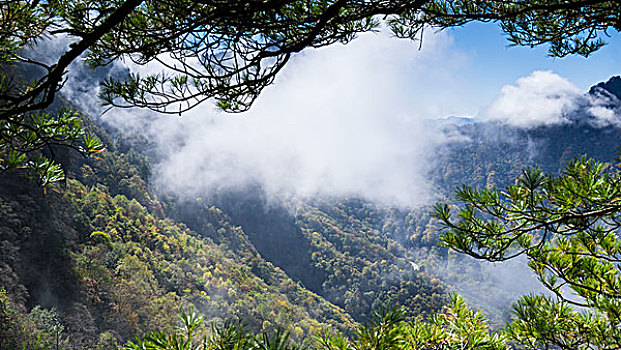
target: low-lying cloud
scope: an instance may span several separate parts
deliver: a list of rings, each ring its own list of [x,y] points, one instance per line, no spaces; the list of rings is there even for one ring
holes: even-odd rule
[[[248,184],[259,185],[270,194],[289,196],[325,196],[332,197],[355,196],[388,204],[413,205],[424,203],[433,196],[426,178],[430,156],[442,136],[421,124],[425,102],[417,98],[407,86],[411,84],[410,79],[433,80],[437,78],[434,74],[446,74],[446,67],[435,69],[445,61],[460,59],[447,48],[449,41],[444,34],[427,38],[421,52],[417,44],[388,37],[382,34],[367,34],[346,46],[340,45],[301,53],[282,73],[275,85],[267,89],[250,111],[239,115],[219,113],[211,106],[203,105],[180,118],[163,118],[151,124],[150,134],[155,138],[162,159],[154,169],[154,180],[161,189],[188,197],[209,195],[213,191],[242,188]]]
[[[610,125],[620,126],[621,124],[618,111],[610,106],[611,100],[605,96],[586,94],[566,79],[550,71],[535,71],[528,76],[519,78],[514,85],[507,85],[503,87],[499,96],[486,108],[480,114],[480,118],[484,120],[498,121],[513,126],[524,128],[529,128],[575,122],[579,120],[587,121],[596,126],[603,127]]]
[[[203,197],[220,190],[240,189],[248,185],[259,186],[271,195],[294,196],[360,197],[386,204],[411,206],[426,203],[434,198],[428,176],[436,148],[445,142],[450,142],[449,137],[422,120],[429,118],[444,117],[452,104],[442,96],[455,93],[441,87],[444,81],[449,86],[468,56],[453,47],[450,34],[440,33],[427,36],[421,51],[416,43],[391,38],[384,34],[367,33],[347,46],[337,45],[317,50],[307,50],[295,57],[277,79],[274,85],[267,88],[250,111],[242,114],[219,113],[211,104],[204,104],[181,117],[161,116],[142,110],[111,110],[102,119],[125,132],[137,132],[147,136],[157,155],[154,167],[154,182],[161,190],[188,198]],[[579,110],[586,111],[595,122],[604,125],[618,123],[618,112],[600,97],[586,95],[565,78],[549,71],[537,71],[502,88],[500,96],[478,114],[477,119],[496,121],[523,128],[565,123]],[[63,92],[90,114],[98,115],[102,110],[96,97],[98,88],[84,67],[71,66],[73,72]],[[106,74],[123,74],[123,65],[108,66]]]

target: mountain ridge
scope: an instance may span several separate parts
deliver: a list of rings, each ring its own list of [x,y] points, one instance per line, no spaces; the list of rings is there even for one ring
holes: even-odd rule
[[[10,317],[12,328],[0,330],[4,339],[41,335],[50,342],[51,335],[37,314],[54,312],[65,327],[71,346],[115,348],[136,334],[172,327],[178,307],[194,305],[216,323],[230,317],[241,317],[255,330],[272,330],[284,325],[298,341],[324,327],[348,332],[386,305],[404,305],[410,317],[423,317],[443,308],[449,288],[460,290],[472,298],[483,295],[474,305],[488,312],[498,325],[507,317],[500,305],[508,304],[518,291],[502,290],[487,269],[436,245],[440,228],[427,207],[395,208],[356,198],[294,200],[269,202],[259,187],[190,200],[154,193],[150,181],[150,160],[130,147],[118,135],[86,122],[107,144],[108,151],[92,159],[83,159],[70,152],[60,156],[69,179],[44,191],[19,173],[2,175],[0,190],[0,215],[6,224],[0,230],[0,243],[5,253],[0,259],[0,302],[5,309],[16,310]],[[430,176],[437,189],[438,199],[449,199],[454,188],[464,183],[479,187],[492,186],[500,187],[512,182],[524,167],[538,165],[551,174],[560,171],[568,160],[585,154],[606,162],[614,162],[621,130],[615,126],[576,122],[522,129],[496,123],[450,118],[439,123],[442,131],[453,136],[441,147]],[[593,94],[621,94],[621,78],[616,77],[592,87]]]

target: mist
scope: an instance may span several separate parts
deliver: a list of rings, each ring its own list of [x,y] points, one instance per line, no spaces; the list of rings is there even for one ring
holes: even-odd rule
[[[438,147],[459,139],[459,131],[453,136],[429,120],[455,115],[458,103],[454,96],[459,90],[455,82],[468,56],[454,47],[450,33],[442,32],[427,36],[422,46],[407,40],[399,40],[382,33],[365,33],[349,44],[304,51],[295,57],[277,78],[274,84],[266,89],[249,112],[238,114],[222,113],[212,103],[204,103],[180,117],[166,116],[138,109],[108,111],[99,119],[126,135],[138,134],[148,139],[153,165],[153,182],[158,190],[185,199],[204,197],[223,190],[239,190],[251,186],[261,188],[270,198],[357,197],[389,206],[414,207],[433,202],[436,198],[429,177]],[[537,71],[502,88],[498,97],[482,108],[473,120],[501,122],[519,128],[528,128],[566,123],[569,115],[582,107],[600,124],[615,123],[618,118],[603,99],[595,96],[586,97],[572,82],[550,71]],[[99,88],[95,80],[111,75],[120,76],[129,68],[122,62],[100,68],[97,74],[82,64],[73,64],[63,94],[92,116],[98,117],[104,110],[96,96]],[[44,51],[56,52],[67,45],[66,39],[45,43]],[[148,65],[130,68],[145,74],[161,68]]]
[[[338,45],[316,50],[307,50],[296,56],[278,77],[274,85],[266,89],[250,111],[242,114],[220,113],[211,103],[203,104],[181,116],[163,116],[144,110],[111,110],[102,115],[103,110],[97,98],[97,79],[109,75],[122,75],[128,68],[121,62],[100,69],[98,74],[76,62],[62,94],[96,119],[116,128],[127,137],[137,135],[146,139],[152,159],[153,183],[158,193],[173,194],[179,199],[209,198],[223,192],[260,188],[268,200],[320,198],[361,198],[382,206],[410,209],[438,201],[430,175],[440,147],[452,142],[470,142],[461,133],[458,122],[449,134],[438,119],[459,114],[452,105],[453,81],[466,57],[452,45],[451,35],[444,33],[428,35],[421,50],[416,43],[392,38],[383,33],[363,35],[347,46]],[[601,97],[584,95],[573,83],[550,71],[536,71],[502,88],[497,98],[467,122],[491,121],[525,129],[571,122],[568,116],[581,109],[587,110],[598,123],[615,123],[617,114]],[[479,305],[503,311],[516,295],[544,290],[523,261],[516,260],[503,264],[480,264],[481,275],[491,279],[498,290],[468,282],[444,280]],[[140,68],[143,74],[159,67],[146,66]],[[507,138],[493,129],[489,137]],[[456,118],[447,118],[447,123],[455,123]]]
[[[146,74],[161,69],[156,66],[133,66],[129,63],[118,62],[94,71],[78,61],[72,63],[63,95],[91,116],[116,128],[125,135],[140,135],[149,139],[153,164],[153,181],[159,191],[189,199],[224,190],[238,190],[249,186],[260,187],[270,197],[326,197],[330,198],[357,197],[389,206],[416,207],[436,200],[433,185],[428,181],[438,147],[460,139],[459,125],[454,135],[428,121],[459,114],[459,101],[454,97],[464,87],[457,83],[460,71],[470,58],[454,46],[451,33],[441,32],[426,36],[423,45],[406,40],[398,40],[382,32],[364,34],[349,44],[304,51],[296,56],[277,78],[275,84],[267,88],[249,112],[234,115],[220,112],[210,103],[205,103],[180,117],[164,116],[141,109],[112,109],[100,117],[104,110],[97,96],[99,81],[108,76],[120,77],[130,69]],[[580,110],[589,115],[593,123],[603,126],[619,124],[618,111],[611,108],[609,98],[596,95],[585,96],[573,83],[551,71],[535,71],[500,89],[498,97],[482,108],[473,120],[501,122],[520,129],[571,122],[570,116]],[[37,58],[58,57],[70,43],[66,36],[42,42],[28,54]]]
[[[446,139],[443,133],[429,128],[423,120],[440,107],[425,101],[425,94],[418,95],[411,88],[413,78],[420,87],[445,78],[451,68],[443,62],[460,60],[459,54],[450,49],[450,37],[442,33],[427,37],[422,49],[415,43],[374,33],[363,35],[351,44],[306,51],[295,57],[271,87],[267,88],[249,112],[238,114],[219,113],[211,104],[204,104],[180,117],[157,118],[145,124],[140,117],[128,117],[127,112],[105,114],[103,119],[123,130],[146,132],[156,148],[159,159],[154,167],[154,181],[159,190],[185,198],[204,197],[217,191],[242,189],[247,185],[260,186],[270,197],[358,197],[388,205],[414,206],[429,202],[433,198],[432,187],[426,179],[435,147]]]

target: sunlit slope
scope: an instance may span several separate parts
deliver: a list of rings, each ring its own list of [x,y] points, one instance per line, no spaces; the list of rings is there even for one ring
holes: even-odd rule
[[[207,215],[202,218],[209,229],[198,233],[166,217],[161,203],[148,192],[148,160],[135,152],[124,154],[116,151],[111,143],[106,152],[86,161],[67,154],[64,160],[70,175],[67,181],[46,189],[40,188],[18,173],[3,176],[0,188],[0,216],[4,224],[0,228],[3,253],[0,259],[0,284],[10,301],[11,308],[19,312],[11,318],[16,328],[8,330],[27,338],[40,333],[45,337],[50,337],[28,314],[32,307],[56,308],[65,335],[72,346],[94,347],[101,337],[122,343],[134,335],[157,329],[165,330],[174,327],[179,308],[193,305],[214,321],[240,317],[251,329],[266,330],[282,327],[289,330],[295,338],[302,339],[307,333],[328,327],[345,331],[353,326],[353,319],[339,307],[299,285],[277,267],[263,259],[246,239],[241,228],[230,223],[230,218],[217,208],[210,208]]]

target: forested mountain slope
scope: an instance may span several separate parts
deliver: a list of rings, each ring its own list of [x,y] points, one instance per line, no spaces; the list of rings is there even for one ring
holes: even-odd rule
[[[372,312],[389,305],[400,304],[407,308],[409,316],[423,315],[438,311],[446,300],[446,291],[440,280],[414,267],[406,257],[406,252],[401,245],[383,232],[383,210],[361,200],[353,199],[340,202],[321,200],[276,202],[267,199],[255,191],[250,190],[234,194],[230,193],[216,200],[218,206],[231,215],[232,221],[241,226],[256,249],[267,259],[284,270],[287,274],[307,287],[343,309],[359,322],[367,321]],[[181,219],[200,232],[207,205],[203,201],[181,204],[177,210],[183,215]]]
[[[437,246],[440,227],[432,217],[430,206],[411,209],[395,208],[355,198],[343,199],[288,200],[268,197],[257,185],[243,189],[213,194],[194,202],[180,201],[176,211],[179,219],[200,232],[201,210],[215,204],[229,215],[234,223],[240,225],[253,245],[267,259],[283,269],[289,276],[343,308],[357,320],[362,321],[381,305],[397,303],[408,307],[412,315],[425,314],[438,308],[443,303],[443,281],[467,296],[474,305],[481,307],[500,323],[508,317],[507,307],[520,294],[533,291],[538,282],[518,280],[511,288],[503,287],[509,281],[497,279],[500,275],[523,273],[522,278],[530,279],[526,269],[518,266],[503,266],[485,265]],[[438,200],[449,199],[456,187],[466,184],[477,187],[493,186],[502,187],[512,182],[527,166],[538,166],[548,173],[558,173],[570,159],[584,155],[613,164],[618,160],[617,148],[621,133],[618,121],[608,120],[605,124],[593,117],[587,104],[579,106],[566,115],[561,123],[528,127],[511,126],[501,122],[454,118],[430,122],[429,127],[447,135],[448,142],[440,146],[429,176],[435,186]],[[614,77],[610,81],[593,87],[584,99],[597,98],[600,104],[605,100],[607,109],[618,110],[621,106],[618,99],[620,78]]]
[[[3,175],[0,190],[1,241],[3,253],[0,260],[1,307],[2,325],[0,336],[2,348],[20,348],[23,343],[34,344],[38,335],[42,344],[53,344],[58,329],[61,341],[71,348],[110,348],[123,343],[135,335],[158,329],[169,330],[176,324],[176,316],[180,308],[193,305],[215,321],[231,318],[241,318],[254,330],[268,330],[285,326],[299,341],[307,333],[328,327],[347,332],[354,322],[343,310],[297,284],[278,268],[263,259],[252,246],[241,229],[230,222],[230,218],[218,208],[209,207],[202,218],[204,224],[199,234],[165,216],[159,201],[147,192],[148,165],[144,157],[132,152],[125,154],[115,151],[111,144],[108,151],[92,159],[84,160],[69,155],[63,160],[70,174],[67,182],[44,189],[18,173]]]
[[[383,306],[404,305],[408,317],[425,316],[441,309],[446,302],[448,289],[457,289],[498,319],[505,318],[504,308],[518,292],[503,290],[488,268],[436,246],[440,229],[427,206],[411,209],[390,207],[355,198],[273,199],[256,186],[190,199],[154,192],[150,180],[150,159],[133,149],[118,134],[113,137],[92,124],[90,128],[103,139],[108,151],[86,160],[64,150],[56,154],[69,175],[66,181],[43,189],[17,171],[1,175],[0,189],[0,246],[3,252],[0,258],[0,348],[22,347],[23,342],[53,344],[57,337],[70,348],[113,348],[138,334],[158,329],[169,330],[180,307],[193,305],[213,321],[239,317],[254,330],[288,329],[297,340],[325,327],[349,332],[356,322],[363,322]],[[491,122],[462,122],[458,119],[430,127],[457,137],[442,146],[430,176],[439,199],[447,198],[455,187],[465,183],[477,186],[502,186],[514,180],[526,165],[537,165],[550,172],[558,172],[568,160],[584,154],[605,161],[616,162],[620,129],[613,124],[597,124],[580,108],[565,123],[524,129]],[[593,87],[589,93],[608,98],[610,108],[619,108],[619,78]]]

